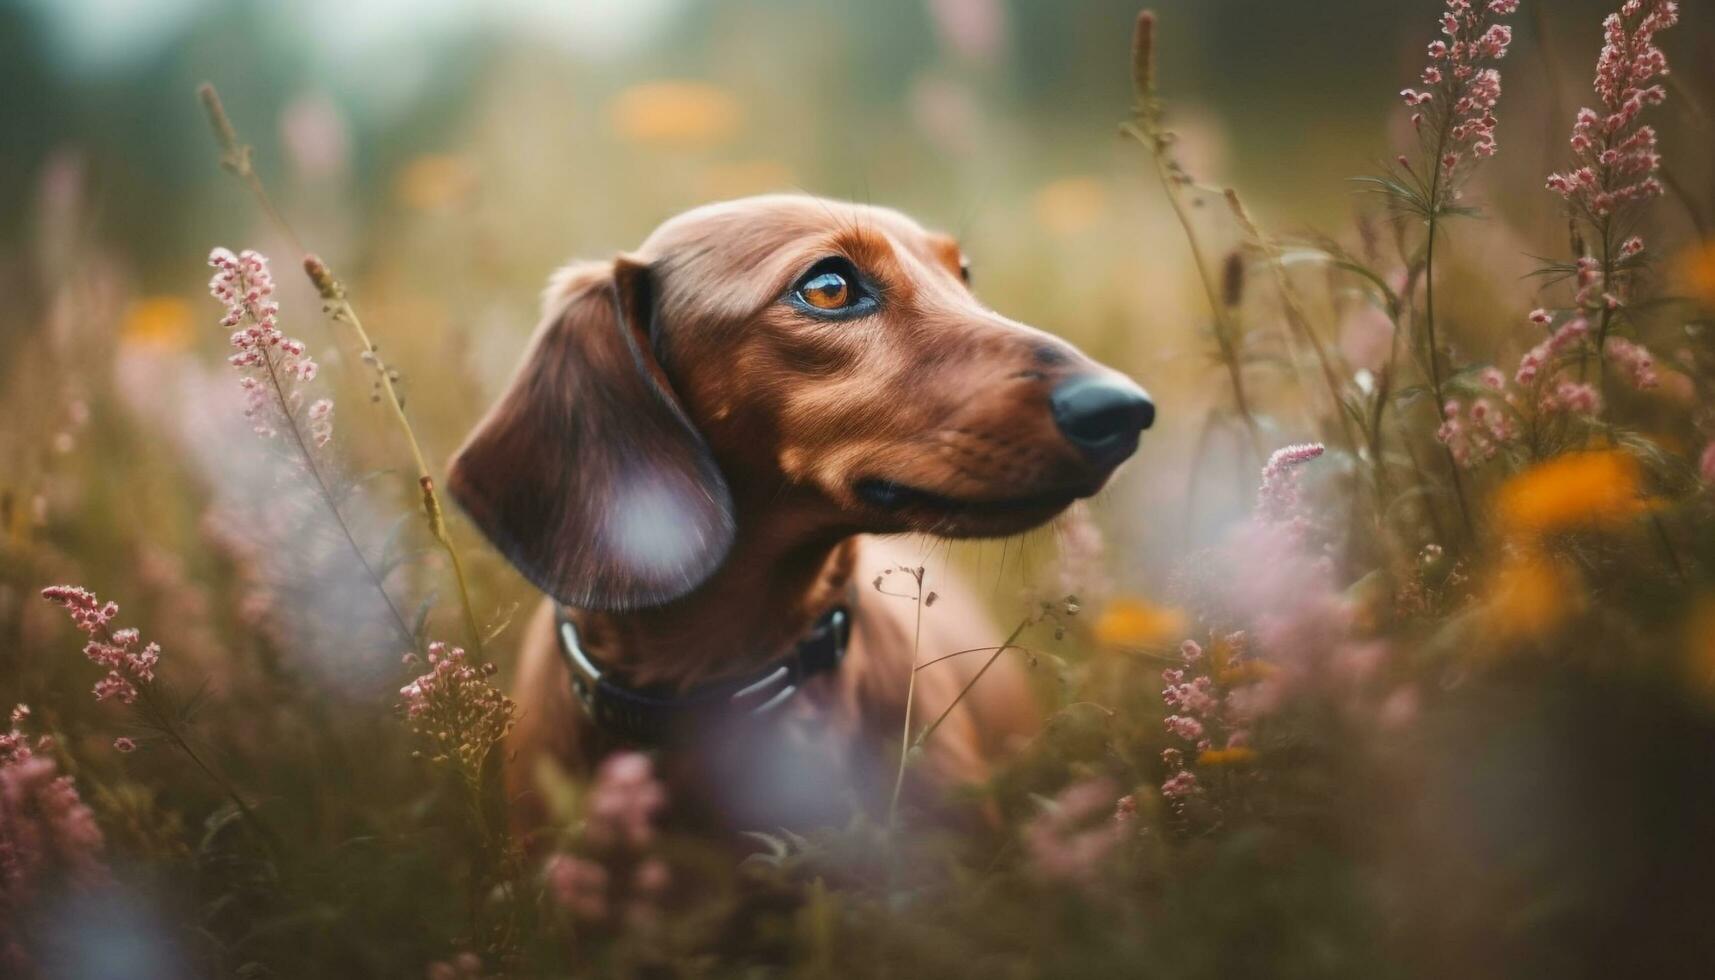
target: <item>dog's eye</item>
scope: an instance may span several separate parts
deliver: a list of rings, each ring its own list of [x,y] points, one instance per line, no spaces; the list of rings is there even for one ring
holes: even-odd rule
[[[971,266],[968,258],[961,254],[959,262],[959,274],[963,282],[968,285],[972,282]]]
[[[836,256],[819,262],[805,273],[793,286],[786,300],[801,311],[816,317],[843,319],[864,315],[878,306],[877,299],[865,285],[861,275],[848,259]]]
[[[843,275],[831,271],[818,274],[807,280],[798,290],[798,296],[807,304],[820,310],[832,310],[843,309],[849,305],[853,294],[852,286]]]

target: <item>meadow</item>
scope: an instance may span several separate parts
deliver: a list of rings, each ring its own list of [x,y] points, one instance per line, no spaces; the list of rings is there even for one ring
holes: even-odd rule
[[[1344,977],[1709,976],[1715,959],[1715,243],[1715,19],[1666,0],[1416,0],[1391,6],[1409,53],[1354,61],[1367,89],[1345,109],[1227,120],[1189,84],[1221,73],[1183,57],[1239,44],[1206,18],[1193,45],[1173,11],[1066,10],[1091,50],[1070,76],[1105,79],[1110,97],[1065,113],[989,100],[1041,9],[987,2],[929,4],[947,63],[896,101],[837,95],[797,39],[824,26],[813,11],[709,7],[702,67],[668,64],[619,83],[571,57],[535,49],[448,72],[487,81],[441,99],[437,148],[356,150],[337,102],[313,93],[278,106],[230,66],[255,52],[206,44],[172,71],[171,180],[66,140],[18,168],[0,267],[0,628],[0,975],[21,977],[998,976]],[[1070,338],[1151,388],[1162,420],[1109,491],[1018,540],[919,546],[922,565],[860,571],[934,617],[926,596],[953,575],[979,583],[1006,644],[985,654],[1025,660],[1048,718],[1043,732],[974,796],[997,820],[956,834],[910,808],[804,834],[756,826],[749,857],[673,830],[647,753],[613,756],[590,781],[544,773],[557,831],[550,855],[531,856],[509,835],[497,768],[518,710],[508,696],[520,630],[540,599],[442,495],[443,465],[512,370],[548,271],[571,255],[610,255],[680,207],[738,194],[793,189],[874,198],[959,232],[985,302]],[[797,92],[744,68],[753,25],[782,64],[817,81]],[[862,120],[909,114],[915,134]],[[150,135],[120,128],[142,162]],[[862,181],[833,176],[866,153]]]

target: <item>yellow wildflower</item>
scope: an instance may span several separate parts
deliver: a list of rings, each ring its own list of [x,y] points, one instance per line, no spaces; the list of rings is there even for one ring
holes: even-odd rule
[[[1510,479],[1496,494],[1496,517],[1503,532],[1519,538],[1531,538],[1575,527],[1608,526],[1624,523],[1644,511],[1647,505],[1641,494],[1641,473],[1635,458],[1621,452],[1604,450],[1569,454],[1537,466]]]
[[[620,93],[609,106],[610,123],[622,138],[633,143],[687,147],[704,147],[726,141],[736,133],[742,120],[742,107],[736,98],[724,89],[704,82],[664,80],[635,85]]]
[[[1711,698],[1715,698],[1715,593],[1706,593],[1697,600],[1686,623],[1685,633],[1687,678],[1693,687]]]
[[[417,157],[408,163],[397,178],[395,189],[398,198],[407,206],[416,210],[429,211],[438,210],[460,202],[469,196],[476,187],[476,176],[467,161],[457,155],[427,154]]]
[[[1715,308],[1715,243],[1703,243],[1687,249],[1679,255],[1678,270],[1681,287],[1689,295],[1699,300],[1707,307]]]
[[[1105,646],[1122,647],[1141,647],[1156,646],[1167,643],[1182,635],[1185,627],[1185,617],[1179,610],[1155,605],[1143,599],[1118,599],[1109,603],[1095,623],[1094,634],[1098,643]]]
[[[1198,755],[1197,762],[1199,766],[1233,766],[1251,763],[1258,757],[1255,750],[1245,747],[1231,747],[1224,749],[1213,749],[1205,750]]]
[[[1488,610],[1492,628],[1499,637],[1515,639],[1542,636],[1558,625],[1573,608],[1578,594],[1576,583],[1562,567],[1545,554],[1531,549],[1506,556],[1495,573],[1489,591],[1490,599]]]
[[[1034,198],[1033,207],[1038,222],[1052,234],[1070,236],[1086,230],[1095,224],[1106,210],[1108,205],[1106,185],[1094,177],[1074,176],[1052,181],[1038,190]]]
[[[161,349],[178,350],[187,347],[193,334],[193,316],[189,303],[179,296],[162,295],[139,298],[129,304],[124,315],[121,336],[122,342]]]

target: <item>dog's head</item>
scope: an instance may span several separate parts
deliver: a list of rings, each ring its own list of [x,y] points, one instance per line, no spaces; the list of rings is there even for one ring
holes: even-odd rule
[[[548,289],[546,316],[511,386],[455,457],[449,488],[483,531],[537,586],[569,606],[615,610],[665,603],[696,588],[726,559],[739,517],[793,508],[797,526],[825,533],[921,531],[952,537],[1002,536],[1035,527],[1101,487],[1153,420],[1154,408],[1142,389],[1064,342],[990,311],[971,292],[968,267],[956,243],[893,211],[805,197],[751,198],[692,210],[664,224],[631,256],[564,269]]]

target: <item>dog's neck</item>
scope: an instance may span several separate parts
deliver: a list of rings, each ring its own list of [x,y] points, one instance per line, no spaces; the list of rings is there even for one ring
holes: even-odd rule
[[[726,676],[737,676],[784,654],[830,608],[848,594],[857,546],[854,537],[817,528],[779,508],[758,507],[740,512],[735,545],[720,569],[692,593],[667,605],[621,612],[570,610],[585,650],[606,668],[617,670],[628,684],[687,686]]]

